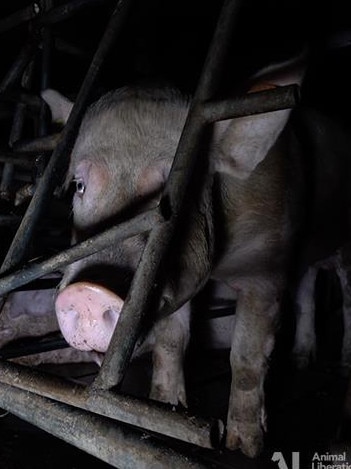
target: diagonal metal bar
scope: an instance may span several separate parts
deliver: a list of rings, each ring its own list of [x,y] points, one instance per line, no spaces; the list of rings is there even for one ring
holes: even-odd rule
[[[40,263],[33,263],[23,268],[8,275],[4,275],[0,280],[0,297],[5,294],[30,282],[56,271],[69,264],[106,248],[113,243],[140,233],[149,231],[162,222],[163,218],[157,208],[136,216],[132,219],[111,228],[80,243],[79,243]]]
[[[123,24],[133,0],[119,0],[105,31],[82,85],[68,121],[64,129],[59,143],[53,153],[43,176],[40,180],[35,193],[12,243],[0,271],[3,272],[21,263],[25,257],[37,223],[40,217],[47,207],[56,186],[61,180],[63,175],[67,169],[70,151],[73,145],[82,118],[88,102],[89,95],[95,83],[102,64]]]
[[[0,33],[10,30],[18,26],[23,23],[27,22],[35,18],[40,11],[40,8],[38,4],[39,11],[34,7],[34,3],[8,16],[0,21]]]
[[[24,72],[36,51],[38,43],[38,36],[33,36],[23,47],[19,53],[18,56],[2,80],[0,84],[0,94],[8,90],[18,82],[19,82]]]
[[[161,211],[166,206],[165,214],[171,214],[169,221],[159,226],[151,232],[139,266],[135,274],[130,290],[123,307],[119,320],[118,325],[115,329],[110,345],[99,373],[91,388],[109,389],[121,382],[132,354],[135,344],[141,332],[143,320],[148,310],[157,279],[157,271],[160,267],[163,258],[167,251],[177,218],[185,200],[196,161],[196,149],[199,145],[205,121],[201,113],[201,105],[212,97],[220,76],[225,56],[226,47],[231,37],[232,28],[236,19],[240,3],[240,0],[225,0],[214,35],[200,79],[176,153],[174,161],[161,204]]]

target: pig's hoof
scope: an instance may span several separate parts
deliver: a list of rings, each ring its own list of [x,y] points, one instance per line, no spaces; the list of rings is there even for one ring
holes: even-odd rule
[[[187,404],[185,388],[183,385],[180,384],[172,389],[166,388],[161,385],[155,385],[151,387],[150,395],[149,397],[154,400],[170,404],[176,406],[180,404],[185,407],[187,407]]]
[[[296,344],[292,352],[292,359],[295,366],[298,370],[302,370],[307,369],[310,365],[316,361],[316,347],[312,343],[312,338],[311,343],[307,344]]]
[[[241,424],[235,425],[228,429],[227,430],[226,443],[226,447],[231,450],[241,449],[242,452],[247,456],[251,458],[257,457],[261,452],[263,448],[263,432],[261,428],[253,424],[245,424]]]
[[[296,352],[294,353],[293,354],[293,362],[298,370],[302,370],[307,369],[314,360],[313,358],[313,354],[312,354],[308,352]]]

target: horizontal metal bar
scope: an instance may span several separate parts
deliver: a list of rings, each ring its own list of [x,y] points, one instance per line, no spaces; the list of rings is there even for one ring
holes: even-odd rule
[[[247,94],[246,95],[220,101],[212,101],[204,103],[202,111],[204,119],[209,123],[227,119],[242,117],[250,115],[275,111],[293,107],[297,105],[300,99],[299,85],[287,85],[289,86],[278,87],[273,89]]]
[[[19,225],[21,221],[21,217],[13,215],[0,215],[0,226],[8,226]]]
[[[47,152],[53,151],[59,141],[61,137],[60,133],[53,134],[28,140],[22,140],[15,142],[12,146],[13,150],[15,151],[28,153]]]
[[[193,459],[190,455],[174,451],[154,438],[141,432],[112,421],[49,399],[5,384],[0,384],[0,407],[25,420],[49,433],[119,469],[169,469],[169,467],[180,469],[205,469],[205,465]]]
[[[35,162],[35,157],[31,156],[30,155],[29,157],[27,153],[21,153],[3,150],[0,150],[0,163],[10,163],[16,166],[20,166],[23,169],[30,170],[32,169]]]
[[[219,447],[223,434],[224,427],[221,421],[214,419],[205,419],[172,410],[171,407],[154,401],[147,401],[106,391],[91,391],[88,387],[71,383],[64,379],[43,374],[36,370],[31,370],[20,365],[0,361],[0,382],[14,386],[79,408],[151,431],[206,448]]]
[[[149,231],[163,221],[163,217],[161,216],[158,208],[139,215],[128,221],[124,222],[69,248],[54,256],[40,263],[33,263],[11,274],[0,277],[0,296],[5,294],[47,274],[54,272],[69,264],[106,248],[113,243],[140,233]]]
[[[33,94],[29,92],[24,89],[19,90],[21,91],[5,91],[0,93],[0,101],[8,102],[21,103],[28,105],[33,111],[39,111],[43,101],[40,97]]]
[[[0,348],[0,359],[6,360],[20,357],[24,357],[35,354],[52,351],[69,347],[69,345],[62,336],[58,333],[54,333],[47,336],[20,339],[14,343],[7,344]]]

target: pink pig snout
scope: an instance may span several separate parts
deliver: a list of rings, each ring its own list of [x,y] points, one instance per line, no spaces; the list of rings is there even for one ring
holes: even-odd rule
[[[123,304],[123,300],[115,294],[102,286],[87,282],[77,282],[70,285],[60,291],[56,299],[55,305],[56,313],[61,331],[68,343],[73,347],[80,350],[88,351],[93,350],[99,352],[106,352],[119,317]]]

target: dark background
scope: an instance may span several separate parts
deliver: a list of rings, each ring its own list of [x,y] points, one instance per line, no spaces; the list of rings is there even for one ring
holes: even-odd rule
[[[239,91],[249,76],[269,63],[290,58],[307,46],[312,50],[309,70],[302,91],[303,103],[325,113],[346,126],[350,124],[351,93],[350,89],[351,17],[347,10],[347,2],[336,1],[326,4],[316,1],[250,0],[244,2],[236,24],[223,78],[218,93],[219,97]],[[91,96],[92,101],[106,91],[129,83],[165,84],[174,86],[189,94],[194,91],[222,3],[218,0],[207,1],[195,0],[136,0],[131,15],[100,73],[98,81]],[[323,366],[304,374],[293,375],[290,368],[279,368],[280,378],[273,374],[272,383],[279,383],[280,395],[272,394],[269,404],[273,410],[268,438],[268,450],[261,460],[248,462],[238,454],[235,460],[242,468],[269,467],[270,454],[273,449],[316,451],[327,446],[336,439],[347,380],[323,361]],[[114,4],[111,0],[102,6],[88,8],[71,18],[53,26],[51,30],[55,47],[52,53],[48,85],[75,99]],[[0,469],[68,468],[84,468],[88,463],[97,468],[108,466],[8,415],[0,420]],[[230,379],[228,363],[221,357],[195,357],[189,373],[195,388],[193,406],[201,412],[207,399],[217,396],[213,412],[224,413]],[[29,36],[27,23],[0,34],[0,81]],[[69,243],[69,230],[57,230],[55,237],[43,227],[33,248],[31,255],[51,254]],[[0,4],[0,20],[31,4],[27,1],[3,0]],[[6,147],[12,120],[10,116],[1,120],[0,148]],[[48,225],[69,225],[68,214],[60,212],[58,219],[47,213],[46,220]],[[219,377],[215,384],[203,380],[202,367],[216,368]],[[32,86],[33,93],[40,94],[40,50]],[[3,234],[1,249],[3,255],[14,231],[10,229]],[[4,213],[23,213],[26,205],[15,210],[11,205],[2,203]],[[225,452],[220,455],[223,467],[232,467],[233,461]],[[27,138],[33,136],[33,127],[30,122],[25,129]],[[333,350],[332,338],[329,345],[337,358],[340,349]],[[67,53],[67,44],[72,48],[74,53]],[[66,3],[62,1],[54,1],[55,6]],[[13,104],[7,102],[6,106],[11,111]],[[337,308],[339,298],[336,291]]]

